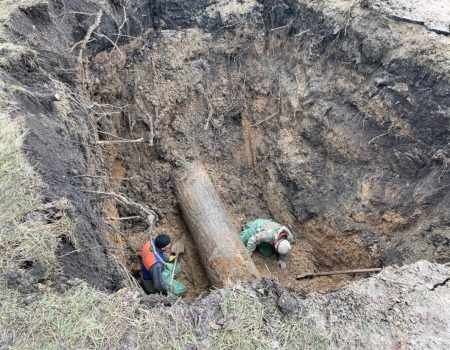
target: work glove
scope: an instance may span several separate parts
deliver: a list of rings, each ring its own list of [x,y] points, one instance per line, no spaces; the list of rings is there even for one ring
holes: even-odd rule
[[[170,263],[174,261],[176,259],[176,255],[170,255],[168,259],[168,263],[169,261]]]
[[[283,260],[279,260],[278,263],[279,267],[283,270],[286,269],[286,262]]]

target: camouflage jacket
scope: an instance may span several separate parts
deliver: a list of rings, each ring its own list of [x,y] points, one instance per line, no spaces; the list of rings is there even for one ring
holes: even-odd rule
[[[267,220],[257,229],[257,233],[252,236],[248,241],[247,246],[247,250],[250,255],[254,252],[258,245],[266,243],[273,245],[278,237],[278,233],[281,228],[288,234],[287,239],[292,245],[294,240],[293,236],[289,229],[275,222]],[[280,256],[281,260],[284,258]]]

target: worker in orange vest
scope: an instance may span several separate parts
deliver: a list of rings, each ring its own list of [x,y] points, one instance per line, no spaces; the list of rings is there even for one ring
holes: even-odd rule
[[[175,273],[172,274],[173,265],[171,262],[175,257],[170,255],[172,246],[170,237],[166,234],[159,234],[154,240],[145,242],[141,252],[142,261],[141,268],[144,290],[148,293],[155,293],[159,292],[164,293],[172,293],[176,295],[181,295],[186,291],[186,287],[179,281],[173,280],[173,276],[176,277],[181,271],[178,264]]]

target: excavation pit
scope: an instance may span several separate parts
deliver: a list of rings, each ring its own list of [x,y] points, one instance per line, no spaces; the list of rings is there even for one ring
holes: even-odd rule
[[[276,259],[253,255],[260,274],[277,277],[282,285],[305,291],[327,291],[354,277],[350,276],[326,277],[302,281],[294,279],[298,274],[316,271],[378,267],[426,259],[445,263],[449,258],[448,113],[441,107],[450,105],[448,89],[448,65],[442,64],[446,35],[387,17],[367,2],[350,6],[346,1],[317,5],[296,1],[225,1],[215,7],[207,1],[194,1],[191,9],[177,7],[178,1],[148,3],[136,0],[134,8],[110,3],[106,9],[80,0],[28,7],[15,17],[11,37],[26,37],[34,49],[20,51],[19,59],[9,66],[5,80],[17,87],[15,106],[35,113],[25,116],[30,131],[26,143],[28,154],[48,186],[48,201],[64,197],[69,200],[79,246],[64,240],[60,251],[65,273],[109,290],[117,290],[127,282],[126,271],[138,277],[140,248],[148,237],[148,223],[132,208],[104,193],[119,193],[154,210],[160,219],[154,223],[152,235],[167,231],[175,240],[186,240],[181,281],[187,285],[189,299],[209,290],[209,284],[191,236],[183,220],[172,182],[172,173],[192,160],[202,162],[237,228],[256,218],[270,218],[291,228],[296,240],[285,271],[279,270]],[[429,56],[416,55],[414,50],[396,50],[415,38],[413,46],[428,47]],[[56,92],[62,99],[55,101],[42,98],[47,91]],[[43,28],[49,37],[38,34]]]

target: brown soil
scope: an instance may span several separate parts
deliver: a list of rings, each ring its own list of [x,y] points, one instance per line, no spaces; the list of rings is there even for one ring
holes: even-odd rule
[[[180,212],[171,181],[172,172],[186,162],[201,160],[238,227],[258,217],[270,218],[291,228],[296,240],[286,271],[280,271],[274,258],[253,257],[261,273],[276,276],[282,284],[300,290],[328,290],[354,277],[346,276],[296,282],[295,275],[305,272],[399,264],[424,259],[446,262],[450,257],[450,199],[448,107],[450,103],[448,37],[419,25],[393,19],[368,1],[224,1],[219,4],[204,0],[191,1],[188,9],[182,1],[129,1],[126,22],[120,6],[108,2],[96,33],[84,51],[85,62],[69,49],[84,38],[94,18],[83,13],[98,13],[100,4],[81,0],[34,6],[18,12],[9,33],[13,41],[24,41],[35,51],[0,72],[5,81],[33,92],[59,91],[64,100],[60,103],[36,100],[22,93],[14,102],[16,113],[21,107],[28,123],[27,153],[48,186],[47,201],[66,197],[74,206],[72,213],[81,248],[76,251],[70,242],[63,242],[61,253],[65,274],[85,279],[98,287],[117,290],[126,280],[121,264],[136,277],[139,269],[139,251],[147,236],[147,223],[135,211],[111,198],[90,194],[86,190],[118,192],[155,210],[159,216],[152,235],[167,231],[176,240],[186,240],[186,253],[180,258],[190,298],[209,288],[195,247]],[[101,145],[97,141],[134,140],[143,138],[144,142]]]
[[[321,88],[333,95],[335,87],[317,75],[324,65],[329,71],[324,77],[340,74],[335,86],[350,96],[358,96],[355,85],[365,82],[364,73],[333,65],[321,58],[316,66],[310,63],[292,70],[292,65],[305,63],[304,58],[297,63],[291,59],[283,61],[280,52],[286,52],[305,57],[305,50],[297,47],[292,49],[296,39],[274,33],[271,37],[255,33],[257,21],[224,33],[222,40],[214,40],[208,32],[193,27],[182,31],[148,31],[143,37],[121,48],[122,54],[115,50],[97,54],[90,65],[90,74],[95,82],[89,89],[95,102],[126,106],[120,115],[108,115],[97,123],[99,130],[128,139],[143,138],[155,142],[150,148],[147,144],[119,145],[112,153],[119,153],[131,180],[121,183],[121,190],[130,197],[157,208],[163,218],[153,233],[168,232],[176,239],[186,240],[188,249],[182,260],[184,274],[181,280],[187,284],[190,298],[196,296],[208,287],[195,247],[177,207],[170,180],[171,172],[184,162],[199,158],[204,163],[238,227],[258,217],[268,217],[289,226],[294,232],[296,243],[288,261],[288,270],[282,271],[278,268],[276,258],[265,258],[255,254],[254,260],[262,275],[278,277],[282,285],[305,291],[327,291],[353,278],[349,276],[327,277],[297,281],[295,275],[307,272],[381,266],[378,244],[369,244],[361,231],[366,230],[386,235],[407,227],[417,214],[396,209],[394,203],[404,200],[404,189],[385,184],[386,175],[355,177],[347,174],[348,168],[359,162],[363,164],[371,157],[368,145],[383,132],[376,131],[354,137],[346,132],[351,123],[336,124],[329,130],[320,130],[298,104],[302,99],[306,102],[312,80],[321,81]],[[127,232],[123,242],[109,242],[119,248],[128,247],[131,255],[122,262],[132,271],[139,271],[138,251],[147,234],[125,221],[118,230]],[[326,199],[313,193],[323,193],[323,185],[343,194],[348,190],[355,192],[356,196],[328,203],[338,207],[327,207]],[[390,107],[371,101],[366,107],[363,103],[360,108],[370,110],[382,125],[385,121]],[[398,129],[398,137],[413,138],[411,126],[393,115],[391,124],[404,125]],[[370,207],[381,194],[383,202],[391,202],[391,208],[361,210],[360,206]],[[323,107],[313,105],[312,112],[325,115],[336,106]],[[293,186],[306,187],[297,198],[292,197]],[[317,147],[329,148],[328,156],[323,157]],[[292,204],[304,202],[300,213]],[[321,141],[312,139],[316,133],[320,133]],[[287,22],[281,14],[277,21]],[[245,47],[249,39],[254,46]],[[339,182],[340,175],[347,183]]]

